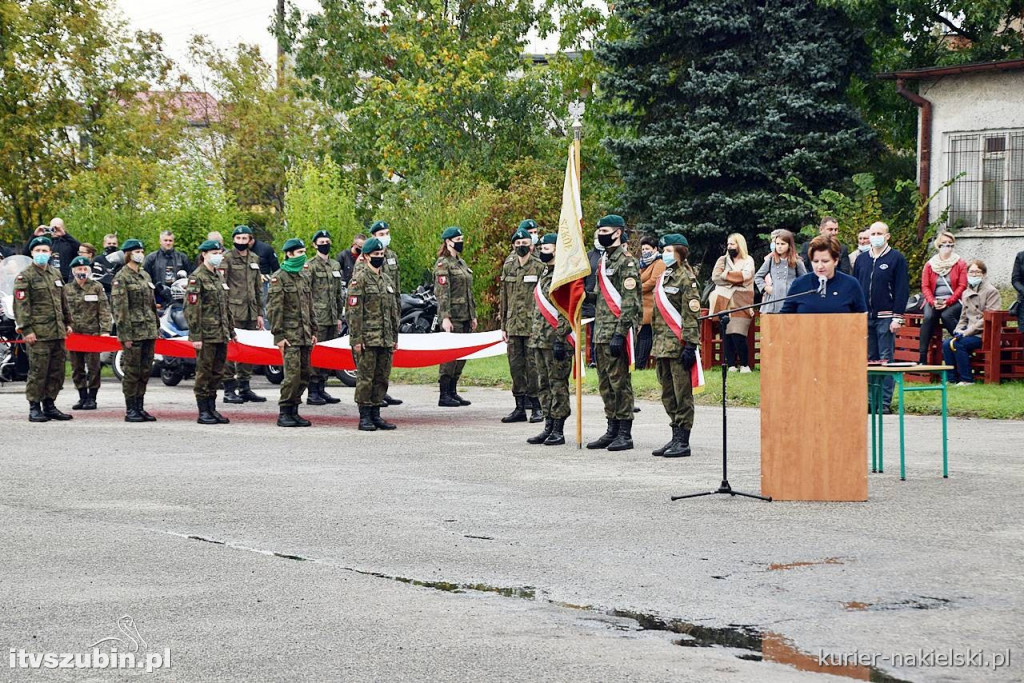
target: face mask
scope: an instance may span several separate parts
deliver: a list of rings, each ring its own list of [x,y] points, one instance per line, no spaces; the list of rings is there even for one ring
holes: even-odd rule
[[[605,247],[601,244],[599,239],[597,235],[595,235],[594,246],[598,251],[604,251]]]
[[[777,246],[775,242],[771,242],[769,245],[770,252],[774,252],[773,253],[777,251]]]
[[[386,258],[382,256],[372,257],[369,260],[370,265],[375,269],[379,269],[383,264]]]
[[[536,233],[531,233],[531,242],[533,245],[537,245],[539,241],[539,235]]]
[[[462,253],[464,248],[464,242],[454,242],[453,247],[457,253]]]
[[[864,252],[868,251],[871,247],[871,245],[869,244],[865,244],[863,245],[858,245],[858,249],[860,252]]]
[[[215,268],[219,267],[223,260],[223,254],[208,254],[206,257],[207,261]]]
[[[391,242],[391,238],[390,233],[389,235],[383,236],[378,238],[384,248],[388,248]]]
[[[540,260],[544,263],[550,263],[554,258],[555,254],[552,252],[549,253],[545,252],[541,252],[539,255]]]
[[[49,253],[34,253],[32,257],[35,264],[40,266],[44,266],[48,264],[50,260],[51,256]]]
[[[306,262],[307,258],[305,254],[302,254],[285,259],[281,266],[286,272],[295,273],[301,271]]]
[[[641,265],[645,267],[651,264],[655,259],[657,254],[652,252],[651,253],[643,254],[640,259]]]
[[[75,272],[74,275],[77,280],[82,281],[86,280],[88,277],[88,272]]]
[[[597,238],[601,246],[606,249],[612,246],[615,240],[614,232],[609,234],[598,234]]]
[[[104,248],[105,255],[106,254],[110,254],[118,250],[118,246],[108,246]]]
[[[243,252],[247,250],[249,245],[247,241],[245,242],[235,242],[234,245],[238,251]]]
[[[739,253],[738,249],[728,249],[727,252],[730,257],[735,259],[738,255]]]
[[[530,246],[525,245],[515,246],[516,253],[521,257],[527,256],[530,252]]]
[[[330,254],[331,244],[320,244],[316,246],[318,253],[324,255]]]
[[[666,266],[667,267],[671,267],[675,262],[675,255],[673,251],[667,251],[662,253],[662,259]]]
[[[870,242],[870,246],[874,248],[882,248],[885,244],[885,238],[882,236],[872,236],[869,238]]]
[[[972,287],[976,287],[982,283],[983,279],[982,277],[972,277],[970,276],[966,279],[968,280],[968,284],[972,286]]]
[[[145,254],[140,250],[138,251],[133,251],[131,255],[131,259],[134,263],[141,264],[145,261]]]

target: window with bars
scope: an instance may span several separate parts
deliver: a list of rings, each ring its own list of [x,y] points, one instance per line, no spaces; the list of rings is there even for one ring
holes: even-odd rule
[[[947,155],[949,178],[956,179],[950,188],[949,223],[950,228],[1024,227],[1024,129],[1011,131],[958,134],[950,137]]]

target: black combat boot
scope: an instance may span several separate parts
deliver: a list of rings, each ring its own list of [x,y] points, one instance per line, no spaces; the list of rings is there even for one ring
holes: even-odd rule
[[[197,398],[196,402],[198,410],[198,416],[196,421],[198,424],[211,425],[218,424],[217,420],[210,411],[209,403],[208,399],[202,398]]]
[[[241,404],[247,400],[237,393],[238,382],[232,379],[224,381],[224,402],[231,404]]]
[[[217,411],[216,406],[216,397],[207,399],[207,404],[210,412],[219,424],[226,424],[231,423],[229,419]]]
[[[664,453],[664,457],[670,458],[675,457],[688,457],[692,454],[689,443],[690,431],[682,427],[677,427],[677,438],[673,442],[671,448]]]
[[[131,397],[125,396],[126,412],[124,420],[126,422],[139,423],[147,421],[139,412],[137,402],[138,401],[137,397]]]
[[[398,428],[393,423],[389,423],[380,416],[380,406],[374,406],[370,408],[370,418],[377,429],[388,431]]]
[[[548,417],[545,421],[545,425],[542,432],[539,434],[526,440],[530,444],[542,444],[552,432],[553,426],[553,419]]]
[[[78,389],[79,401],[72,405],[72,410],[77,410],[86,409],[88,398],[88,389],[82,388]]]
[[[553,419],[553,427],[551,432],[547,439],[544,441],[544,445],[550,446],[557,445],[561,445],[565,444],[564,431],[565,418]]]
[[[538,423],[544,421],[545,417],[538,397],[530,396],[528,399],[531,411],[531,414],[529,420],[530,423]]]
[[[525,409],[526,396],[514,396],[515,406],[514,410],[509,414],[501,419],[501,423],[511,423],[528,421]]]
[[[384,400],[386,405],[390,406],[395,405],[400,405],[404,403],[404,401],[400,399],[393,398],[389,394],[385,393]]]
[[[43,410],[43,414],[50,419],[54,420],[63,421],[72,420],[74,416],[64,413],[56,408],[53,399],[48,398],[43,400],[42,404]]]
[[[605,433],[596,440],[588,443],[587,446],[588,449],[603,449],[608,447],[615,439],[619,430],[619,421],[614,419],[607,419],[607,428]]]
[[[136,397],[136,403],[137,409],[139,413],[143,418],[146,422],[150,422],[157,421],[157,418],[146,411],[144,407],[144,396]]]
[[[371,406],[365,406],[359,405],[359,417],[358,430],[363,431],[376,431],[377,428],[372,419],[370,411]]]
[[[253,392],[250,386],[250,382],[247,380],[238,381],[238,386],[237,395],[245,402],[263,403],[267,401],[266,397],[261,396]],[[225,402],[229,402],[227,399],[227,391],[225,391]]]
[[[450,387],[450,393],[451,397],[458,401],[460,406],[467,406],[471,405],[471,402],[465,399],[458,394],[457,389],[457,383],[458,383],[456,379],[452,379]]]
[[[670,425],[672,433],[672,438],[662,447],[651,452],[653,456],[663,456],[667,450],[669,450],[676,441],[678,437],[678,426]]]
[[[606,449],[610,451],[616,451],[629,450],[633,448],[633,443],[631,435],[632,420],[618,420],[619,428],[614,441]]]
[[[293,405],[295,406],[291,406],[291,414],[294,419],[300,427],[306,427],[311,426],[311,422],[298,414],[298,405]]]
[[[451,395],[451,379],[443,377],[439,379],[439,396],[438,407],[458,407],[461,405],[458,400]]]
[[[96,410],[98,406],[97,407],[96,397],[98,392],[98,388],[89,388],[87,394],[87,400],[82,409],[87,410]]]
[[[320,389],[320,379],[311,379],[308,386],[306,404],[315,406],[326,405],[327,401],[323,396]]]
[[[30,402],[30,409],[29,422],[46,422],[50,420],[43,412],[39,402]]]
[[[277,420],[277,426],[282,427],[296,427],[300,426],[298,422],[295,419],[292,413],[292,406],[281,405],[279,408],[279,416]]]
[[[337,404],[341,402],[341,399],[332,396],[326,392],[326,377],[321,377],[319,381],[319,393],[321,398],[328,404]]]

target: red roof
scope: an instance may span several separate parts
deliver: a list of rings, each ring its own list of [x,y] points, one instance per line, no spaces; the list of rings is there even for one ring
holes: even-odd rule
[[[218,101],[210,94],[206,92],[188,91],[143,91],[135,94],[136,99],[152,106],[158,116],[164,111],[168,111],[175,115],[184,113],[188,124],[192,126],[203,127],[220,121],[220,109]]]

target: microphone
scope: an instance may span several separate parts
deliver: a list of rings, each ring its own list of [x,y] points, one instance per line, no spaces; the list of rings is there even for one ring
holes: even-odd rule
[[[819,276],[819,283],[818,292],[823,299],[826,295],[826,290],[827,278]]]

